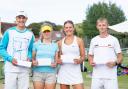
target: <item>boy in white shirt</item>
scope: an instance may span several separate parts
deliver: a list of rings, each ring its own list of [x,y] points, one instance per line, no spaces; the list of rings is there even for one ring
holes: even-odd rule
[[[6,30],[6,32],[4,34],[0,44],[0,55],[3,57],[5,65],[4,67],[5,75],[5,85],[4,89],[28,89],[29,87],[29,68],[21,66],[18,65],[18,61],[31,61],[32,57],[32,48],[34,40],[34,36],[32,32],[28,29],[25,26],[26,20],[27,22],[27,17],[25,12],[24,11],[20,11],[16,16],[16,23],[17,25]]]
[[[88,55],[89,63],[92,67],[93,65],[93,69],[92,80],[91,89],[118,89],[117,72],[117,65],[121,63],[122,61],[122,54],[120,46],[117,38],[113,36],[108,33],[108,22],[106,18],[99,18],[97,21],[97,22],[96,26],[99,31],[99,35],[95,37],[91,40],[89,51],[89,57]]]

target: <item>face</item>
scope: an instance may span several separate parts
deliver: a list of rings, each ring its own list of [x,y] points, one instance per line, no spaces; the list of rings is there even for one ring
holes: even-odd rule
[[[47,39],[51,38],[51,32],[49,30],[45,30],[47,31],[42,32],[43,39]]]
[[[97,26],[96,26],[100,33],[102,33],[107,32],[108,28],[108,24],[107,21],[99,21],[98,23],[97,21]]]
[[[74,33],[74,28],[72,24],[70,23],[66,23],[64,26],[64,31],[66,35],[73,35]]]
[[[16,23],[18,27],[25,27],[25,24],[27,20],[27,17],[23,16],[17,16],[16,19]]]

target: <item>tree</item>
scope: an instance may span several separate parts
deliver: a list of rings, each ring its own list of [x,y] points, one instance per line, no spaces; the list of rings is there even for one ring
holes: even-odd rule
[[[90,38],[98,34],[98,31],[96,29],[96,20],[101,17],[103,17],[107,18],[110,25],[113,25],[121,22],[127,19],[125,18],[127,17],[125,17],[123,12],[120,8],[115,5],[117,4],[112,4],[110,1],[109,4],[107,4],[103,2],[104,3],[99,2],[98,4],[93,4],[93,6],[92,6],[87,9],[86,16],[86,20],[83,21],[83,23],[82,27],[85,35],[89,37]]]
[[[84,35],[84,33],[82,29],[82,23],[77,23],[76,25],[75,23],[75,27],[76,33],[75,34],[80,37],[83,37]]]
[[[41,25],[45,24],[49,24],[53,26],[53,30],[56,31],[58,31],[62,29],[62,26],[60,25],[56,25],[55,23],[48,21],[45,21],[37,23],[32,23],[29,25],[28,26],[29,30],[30,28],[34,34],[34,35],[38,37],[39,35],[40,30],[41,26]]]
[[[56,25],[56,30],[59,31],[63,29],[63,26],[61,25]]]
[[[39,36],[40,29],[41,25],[40,23],[32,23],[27,27],[31,29],[35,36]]]

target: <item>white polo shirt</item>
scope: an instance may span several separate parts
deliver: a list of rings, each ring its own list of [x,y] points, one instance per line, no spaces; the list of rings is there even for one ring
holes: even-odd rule
[[[117,68],[116,66],[112,68],[107,67],[105,64],[110,61],[116,61],[117,59],[117,53],[121,53],[121,51],[118,39],[115,37],[111,35],[109,35],[105,38],[101,38],[100,36],[97,36],[92,39],[90,44],[89,55],[94,55],[94,58],[93,59],[96,64],[96,65],[93,69],[93,74],[92,74],[93,76],[91,77],[96,78],[109,78],[114,79],[112,78],[117,78]]]

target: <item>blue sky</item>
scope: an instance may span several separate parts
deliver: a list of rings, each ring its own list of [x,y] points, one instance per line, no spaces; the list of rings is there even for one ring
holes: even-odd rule
[[[28,17],[27,25],[28,24],[35,22],[48,21],[56,22],[54,23],[58,24],[63,24],[64,21],[69,19],[74,21],[76,23],[80,23],[87,18],[84,17],[86,16],[85,11],[86,13],[87,8],[95,3],[98,3],[99,1],[103,2],[103,1],[107,3],[110,1],[113,3],[116,3],[117,6],[121,8],[124,12],[126,17],[128,18],[128,4],[127,6],[128,0],[0,0],[0,15],[1,21],[6,22],[14,22],[15,20],[15,16],[17,12],[18,11],[23,10],[27,13]]]

